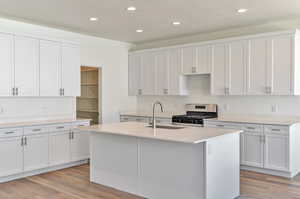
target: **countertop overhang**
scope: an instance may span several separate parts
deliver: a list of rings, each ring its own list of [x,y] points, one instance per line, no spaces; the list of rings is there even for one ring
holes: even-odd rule
[[[107,124],[88,126],[79,127],[78,129],[95,133],[111,134],[136,137],[144,138],[161,140],[166,141],[181,142],[186,143],[195,144],[207,141],[214,138],[228,134],[241,133],[243,130],[220,129],[216,128],[194,127],[189,127],[185,126],[181,129],[166,129],[158,128],[154,129],[149,127],[148,128],[146,123],[130,122],[125,122],[121,123],[117,123]]]

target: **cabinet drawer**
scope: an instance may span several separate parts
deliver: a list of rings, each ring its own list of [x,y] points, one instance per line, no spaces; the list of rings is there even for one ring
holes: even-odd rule
[[[57,125],[49,126],[49,130],[50,132],[65,131],[71,130],[73,126],[72,124],[60,124],[62,125]]]
[[[208,121],[210,122],[205,122],[205,127],[216,128],[234,129],[242,129],[242,126],[239,124],[234,123],[220,122]]]
[[[267,133],[283,134],[288,134],[289,132],[289,128],[288,126],[284,126],[268,125],[264,125],[264,132]]]
[[[24,130],[24,135],[40,134],[47,133],[49,132],[49,128],[45,126],[35,126],[33,127],[25,127]]]
[[[15,137],[19,136],[23,136],[23,129],[21,128],[15,129],[17,128],[11,129],[11,128],[9,129],[0,129],[0,138]]]
[[[263,125],[251,124],[245,124],[241,127],[243,127],[242,129],[247,132],[263,132]]]

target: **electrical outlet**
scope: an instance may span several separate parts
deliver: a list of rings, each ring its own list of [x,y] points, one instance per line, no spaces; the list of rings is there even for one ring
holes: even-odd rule
[[[223,107],[224,111],[228,111],[229,109],[229,105],[228,104],[224,104]]]
[[[271,107],[271,111],[274,113],[275,113],[279,110],[278,109],[277,105],[272,105]]]

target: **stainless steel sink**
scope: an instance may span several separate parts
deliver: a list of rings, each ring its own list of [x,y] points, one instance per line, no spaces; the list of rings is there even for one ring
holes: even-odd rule
[[[156,125],[156,128],[165,129],[176,130],[185,128],[186,127],[178,126],[174,126],[160,125]],[[147,126],[145,127],[153,128],[153,126],[151,125]]]

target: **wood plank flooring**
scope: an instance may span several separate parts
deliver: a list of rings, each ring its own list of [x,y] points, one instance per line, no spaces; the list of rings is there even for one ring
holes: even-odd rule
[[[6,183],[0,184],[0,199],[140,199],[142,198],[100,185],[89,182],[89,165],[83,165],[75,167],[27,178]],[[300,199],[300,175],[291,180],[283,178],[260,174],[246,171],[241,171],[241,195],[240,199]]]

